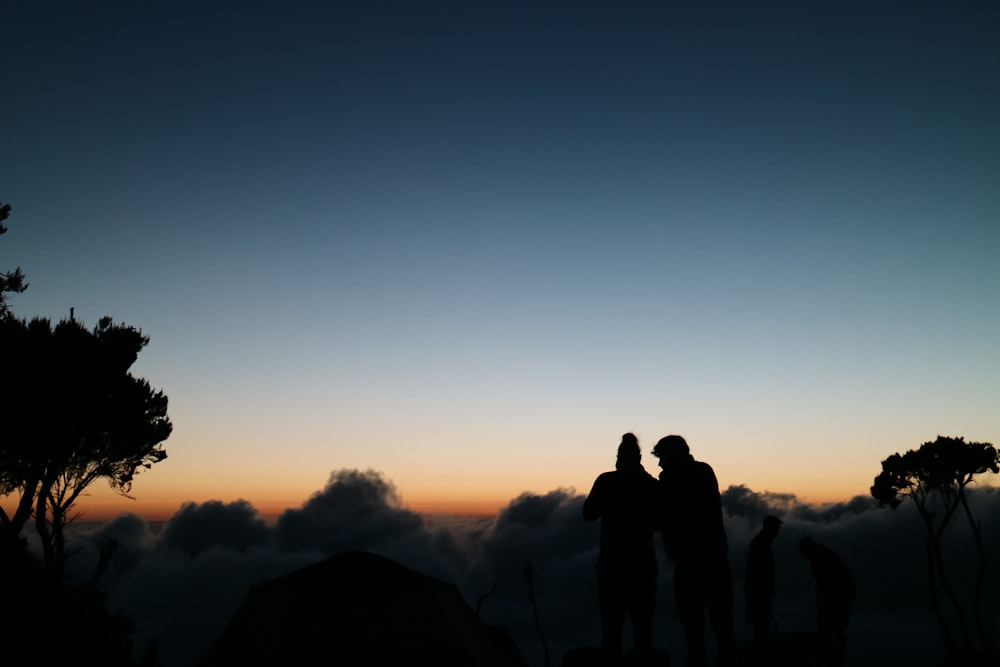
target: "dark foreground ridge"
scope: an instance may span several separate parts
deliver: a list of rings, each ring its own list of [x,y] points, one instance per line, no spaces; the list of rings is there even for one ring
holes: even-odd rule
[[[348,664],[362,666],[418,664],[478,667],[526,667],[525,662],[505,629],[483,625],[455,587],[371,552],[349,550],[281,577],[250,587],[247,597],[200,663],[201,667],[240,665]]]

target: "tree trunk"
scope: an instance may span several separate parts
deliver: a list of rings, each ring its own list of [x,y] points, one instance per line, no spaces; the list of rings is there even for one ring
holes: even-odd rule
[[[36,501],[35,520],[36,530],[42,543],[43,551],[43,560],[45,568],[50,573],[54,571],[55,561],[55,554],[53,546],[52,536],[46,519],[47,515],[46,507],[47,503],[47,493],[40,491]]]
[[[52,510],[52,535],[54,555],[53,568],[53,572],[58,579],[62,580],[65,573],[65,544],[63,528],[65,523],[63,514],[59,505],[53,505]]]
[[[938,577],[946,595],[951,602],[957,616],[961,638],[961,648],[970,649],[969,623],[960,600],[953,587],[945,569],[941,551],[941,546],[945,530],[957,507],[957,501],[949,502],[946,499],[945,512],[933,541],[934,555]]]
[[[927,530],[925,541],[926,547],[927,571],[927,579],[931,600],[932,608],[939,625],[946,650],[950,656],[957,653],[958,647],[951,630],[950,625],[942,609],[936,583],[936,574],[935,552],[933,546],[936,535],[931,517],[926,511],[922,505],[918,505],[918,510]]]
[[[22,490],[22,494],[17,507],[13,515],[10,520],[10,525],[14,538],[19,537],[24,527],[30,519],[32,514],[32,506],[36,498],[40,478],[36,477],[26,481]]]
[[[973,533],[977,552],[977,574],[972,608],[973,616],[980,644],[984,651],[989,649],[986,630],[981,611],[982,597],[982,592],[984,584],[986,567],[985,552],[982,540],[981,524],[973,519],[963,488],[960,493],[962,506]]]

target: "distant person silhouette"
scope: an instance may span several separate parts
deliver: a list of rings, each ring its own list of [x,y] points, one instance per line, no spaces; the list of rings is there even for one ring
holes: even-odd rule
[[[674,565],[674,591],[678,616],[686,638],[688,667],[704,667],[708,665],[704,632],[706,611],[716,639],[719,666],[734,664],[736,645],[733,628],[733,592],[718,482],[711,466],[694,459],[684,438],[678,435],[671,435],[661,439],[653,449],[661,467],[660,484],[663,501],[663,541],[667,555]]]
[[[828,547],[817,543],[811,538],[807,537],[800,540],[800,552],[809,561],[815,577],[816,588],[817,626],[821,639],[829,653],[833,665],[843,666],[846,653],[846,633],[850,612],[856,593],[855,582],[853,576],[841,557]]]
[[[746,613],[746,622],[753,626],[754,632],[752,650],[755,664],[763,664],[766,660],[768,638],[771,630],[773,617],[773,600],[775,592],[775,570],[771,546],[779,531],[782,522],[777,516],[769,515],[763,519],[763,528],[751,541],[747,555],[745,581]]]
[[[597,567],[599,605],[602,621],[602,647],[606,663],[615,665],[621,661],[623,629],[626,613],[630,619],[633,631],[635,657],[641,662],[652,655],[652,628],[655,599],[657,567],[652,533],[657,529],[659,493],[658,483],[643,467],[637,437],[631,433],[625,433],[618,448],[616,470],[599,474],[583,506],[583,518],[588,521],[600,520],[600,551]]]

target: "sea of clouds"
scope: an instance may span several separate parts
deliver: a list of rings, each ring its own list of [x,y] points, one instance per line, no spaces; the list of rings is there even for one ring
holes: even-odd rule
[[[166,667],[194,666],[242,602],[250,586],[287,573],[346,549],[370,550],[456,586],[486,624],[506,625],[530,665],[542,667],[545,659],[524,576],[525,565],[532,565],[534,598],[552,665],[559,665],[567,648],[600,644],[595,570],[600,526],[582,520],[583,496],[570,488],[516,497],[491,520],[427,518],[405,508],[392,483],[377,471],[341,470],[332,472],[328,484],[298,507],[285,510],[275,521],[266,521],[248,501],[187,503],[162,526],[152,526],[136,514],[124,514],[107,523],[73,526],[70,570],[85,580],[93,574],[102,542],[114,538],[119,548],[101,582],[110,611],[123,611],[135,618],[137,653],[156,638],[159,657]],[[737,638],[746,642],[751,630],[743,621],[743,577],[747,548],[766,514],[778,514],[785,522],[773,548],[777,572],[776,623],[781,632],[814,630],[814,590],[811,570],[797,549],[800,538],[810,536],[840,553],[854,573],[859,590],[848,633],[848,664],[860,667],[889,664],[905,655],[907,664],[928,665],[944,652],[927,593],[922,522],[909,501],[896,510],[880,508],[873,499],[860,496],[842,503],[819,506],[804,504],[793,495],[754,491],[744,486],[731,486],[722,493],[733,575]],[[974,516],[981,522],[989,566],[983,608],[989,632],[995,632],[1000,614],[1000,490],[982,486],[968,492]],[[680,660],[684,645],[674,609],[670,564],[657,543],[659,569],[655,644]],[[946,555],[956,566],[956,588],[964,594],[972,589],[976,563],[971,533],[963,515],[956,515],[949,530]]]

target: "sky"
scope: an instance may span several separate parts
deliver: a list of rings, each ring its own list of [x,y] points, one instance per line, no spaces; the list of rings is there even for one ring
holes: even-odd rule
[[[10,302],[19,317],[76,318],[91,326],[104,314],[142,329],[151,339],[132,371],[169,395],[173,433],[164,445],[169,457],[136,478],[131,501],[98,487],[79,505],[95,518],[131,512],[151,520],[169,517],[185,503],[248,501],[263,517],[301,506],[339,470],[370,470],[392,481],[404,507],[420,512],[493,513],[523,494],[586,493],[598,473],[612,468],[621,433],[638,434],[647,470],[658,471],[649,450],[664,434],[684,434],[697,458],[713,465],[721,486],[792,495],[804,503],[833,503],[865,495],[884,458],[944,435],[1000,443],[1000,187],[1000,11],[994,3],[850,2],[791,3],[297,2],[172,2],[7,3],[1,8],[0,200],[14,207],[0,246],[0,270],[22,267],[31,286]]]

